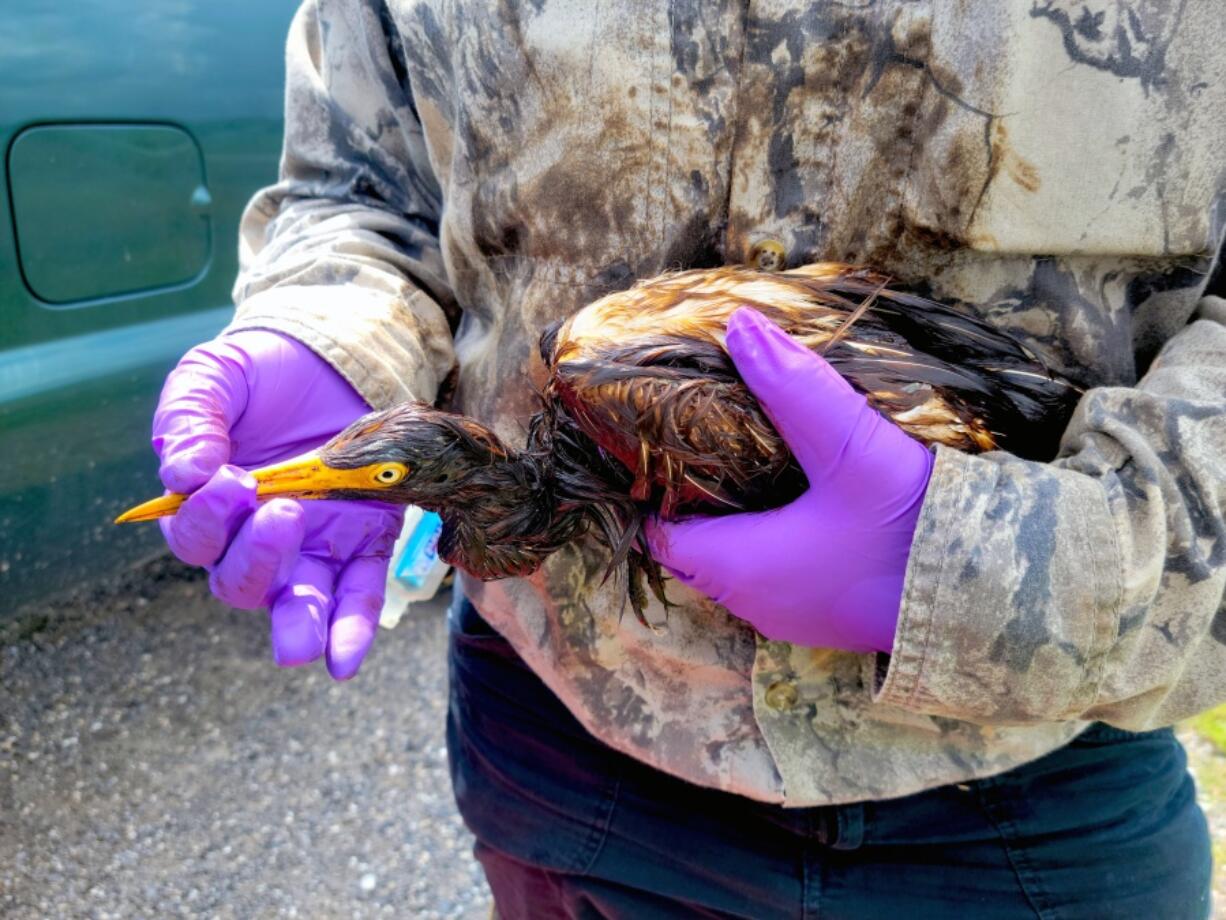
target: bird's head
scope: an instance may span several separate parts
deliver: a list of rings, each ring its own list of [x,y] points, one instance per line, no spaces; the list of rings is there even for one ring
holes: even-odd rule
[[[371,500],[397,504],[416,504],[433,511],[462,499],[467,486],[494,466],[513,457],[496,435],[478,422],[419,403],[406,403],[361,417],[318,449],[285,461],[251,471],[260,499],[270,498]],[[130,509],[117,519],[117,523],[149,520],[174,514],[187,496],[167,495]]]

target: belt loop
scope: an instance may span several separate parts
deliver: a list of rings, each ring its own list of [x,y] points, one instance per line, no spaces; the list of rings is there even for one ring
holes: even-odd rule
[[[851,850],[858,849],[862,846],[864,837],[864,808],[863,803],[856,802],[836,808],[837,830],[831,843],[833,849],[844,850]]]
[[[810,835],[815,836],[819,844],[823,846],[829,846],[837,836],[837,806],[817,806],[811,814],[811,824]]]

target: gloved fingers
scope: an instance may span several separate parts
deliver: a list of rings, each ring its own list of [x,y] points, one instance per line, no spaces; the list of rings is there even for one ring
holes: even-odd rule
[[[211,565],[220,559],[244,520],[257,507],[256,482],[247,472],[231,466],[223,466],[204,485],[189,496],[174,516],[160,519],[161,529],[171,550],[179,559],[189,564],[201,566]]]
[[[270,630],[274,659],[279,666],[288,667],[304,664],[319,658],[324,652],[333,603],[334,575],[332,568],[325,560],[303,553],[293,566],[287,585],[281,590],[270,608]]]
[[[337,585],[335,610],[333,614],[328,636],[326,660],[329,673],[337,680],[346,680],[355,676],[374,640],[383,603],[390,556],[386,554],[359,556],[350,562],[342,572]]]
[[[822,358],[804,346],[752,308],[741,307],[731,315],[726,332],[726,346],[741,376],[788,444],[801,466],[812,479],[838,460],[856,424],[866,410],[865,399]]]
[[[671,578],[688,587],[695,588],[695,577],[679,569],[673,568],[665,564],[660,563],[662,567],[668,574]]]
[[[737,583],[744,555],[738,548],[743,546],[743,534],[739,532],[738,520],[752,515],[732,515],[719,518],[706,517],[671,523],[650,519],[643,525],[652,557],[670,571],[681,582],[715,599],[726,593],[727,586]]]
[[[663,566],[675,575],[689,576],[689,572],[683,568],[683,563],[686,559],[685,555],[679,551],[673,536],[675,530],[679,525],[675,523],[663,521],[656,517],[649,517],[643,522],[642,533],[648,552],[653,560]]]
[[[213,594],[230,606],[242,609],[256,609],[266,605],[273,591],[286,582],[300,551],[305,531],[305,513],[297,502],[286,499],[275,499],[260,506],[244,522],[223,556],[210,575],[210,588]]]
[[[230,430],[246,407],[247,389],[244,369],[246,354],[220,339],[190,350],[166,378],[153,419],[152,446],[161,462],[159,474],[165,487],[174,492],[189,493],[203,485],[231,456]]]

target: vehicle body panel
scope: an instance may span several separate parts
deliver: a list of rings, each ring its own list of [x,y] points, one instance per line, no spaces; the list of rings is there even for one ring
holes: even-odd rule
[[[0,592],[8,609],[127,566],[162,547],[157,527],[113,528],[109,521],[123,508],[160,491],[148,428],[161,382],[184,349],[217,333],[230,315],[230,290],[237,268],[237,226],[242,207],[258,187],[275,180],[282,125],[284,40],[297,0],[177,0],[86,0],[71,4],[10,0],[0,21],[0,141],[6,179],[0,189]],[[75,192],[36,170],[73,176],[61,157],[89,175]],[[189,145],[199,152],[195,175],[187,168]],[[28,249],[20,251],[15,209]],[[126,252],[135,265],[116,264]],[[31,137],[42,145],[22,150]]]

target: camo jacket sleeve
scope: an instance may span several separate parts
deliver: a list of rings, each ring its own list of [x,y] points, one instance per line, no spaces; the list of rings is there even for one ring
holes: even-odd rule
[[[241,271],[233,292],[238,314],[229,329],[264,328],[287,334],[305,343],[336,367],[376,409],[411,398],[431,401],[455,362],[449,317],[454,308],[437,239],[441,198],[405,77],[399,38],[373,4],[309,0],[298,9],[287,44],[286,120],[280,182],[260,192],[247,207],[240,229]]]
[[[1001,453],[972,456],[941,450],[913,545],[893,656],[878,662],[878,700],[928,714],[992,724],[1095,718],[1135,731],[1172,722],[1226,700],[1226,300],[1206,296],[1194,321],[1168,342],[1136,387],[1100,387],[1086,392],[1063,438],[1060,458],[1051,464],[1032,463]]]

